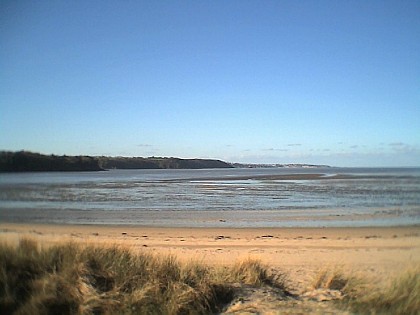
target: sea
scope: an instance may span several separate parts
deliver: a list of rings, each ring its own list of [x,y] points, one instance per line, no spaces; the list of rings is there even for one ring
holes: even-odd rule
[[[169,227],[317,227],[388,226],[420,225],[420,168],[244,168],[188,170],[114,170],[95,172],[50,172],[28,173],[0,173],[0,222],[66,224],[162,226]]]

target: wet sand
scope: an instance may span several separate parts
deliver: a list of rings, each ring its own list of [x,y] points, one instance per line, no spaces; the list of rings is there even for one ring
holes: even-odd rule
[[[23,223],[30,225],[39,222],[60,225],[87,225],[110,226],[119,225],[146,226],[189,229],[189,227],[217,229],[227,228],[231,229],[258,228],[296,228],[303,227],[308,228],[339,227],[384,226],[406,225],[412,222],[418,223],[419,211],[418,206],[406,206],[404,211],[397,207],[367,209],[351,209],[344,211],[342,209],[330,208],[311,210],[294,209],[268,210],[236,210],[232,211],[210,210],[203,211],[185,210],[144,210],[140,211],[134,210],[80,210],[75,209],[66,211],[54,209],[10,209],[0,209],[0,222]]]
[[[275,270],[287,274],[296,291],[305,291],[319,272],[326,269],[340,268],[351,274],[360,274],[381,279],[385,279],[406,269],[420,266],[420,226],[394,227],[320,228],[180,228],[88,225],[55,225],[0,223],[0,241],[15,243],[24,236],[38,240],[44,246],[69,240],[88,244],[118,244],[139,251],[174,255],[183,262],[192,260],[210,264],[225,265],[248,257],[259,259]]]

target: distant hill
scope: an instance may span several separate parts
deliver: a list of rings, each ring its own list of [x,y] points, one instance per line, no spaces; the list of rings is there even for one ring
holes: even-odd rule
[[[232,165],[219,160],[203,159],[189,159],[152,157],[148,158],[138,157],[107,157],[103,156],[99,157],[91,156],[68,156],[46,155],[25,151],[12,152],[4,151],[0,151],[0,172],[16,172],[51,171],[99,171],[109,169],[193,169],[216,168],[231,168]]]
[[[0,152],[0,172],[18,172],[41,171],[99,171],[104,169],[99,166],[99,161],[95,158],[87,156],[69,156],[43,155],[38,153],[34,153],[26,151],[12,152],[4,152]]]
[[[232,163],[231,165],[236,168],[329,168],[332,166],[326,165],[306,164],[292,163],[294,164],[257,164],[247,163],[249,164],[241,163]]]
[[[171,157],[151,157],[147,158],[139,157],[98,157],[99,163],[100,166],[105,169],[172,169],[194,169],[217,168],[233,168],[230,164],[219,160],[205,159],[183,159]]]

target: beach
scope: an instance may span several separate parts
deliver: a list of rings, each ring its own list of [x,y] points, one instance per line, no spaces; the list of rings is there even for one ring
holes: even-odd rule
[[[126,226],[82,225],[57,225],[0,223],[0,240],[4,242],[15,243],[24,236],[36,240],[43,246],[70,241],[79,242],[83,244],[115,244],[130,248],[134,251],[173,255],[182,262],[192,261],[215,265],[228,265],[247,258],[257,259],[274,270],[287,275],[293,289],[297,292],[302,292],[308,289],[320,271],[340,269],[350,274],[359,275],[385,280],[401,271],[420,265],[420,226],[392,227],[319,228],[181,228]]]
[[[65,253],[68,243],[82,245],[70,265],[86,266],[61,276],[70,284],[76,272],[80,286],[96,286],[97,270],[89,276],[84,272],[103,263],[103,273],[113,277],[111,283],[134,281],[137,277],[119,278],[115,275],[137,271],[120,263],[116,255],[127,250],[137,257],[147,256],[149,261],[165,261],[173,267],[158,273],[163,278],[177,270],[171,263],[176,260],[181,269],[188,270],[189,266],[202,265],[209,273],[200,274],[197,284],[205,281],[231,289],[235,292],[227,304],[211,304],[225,314],[348,314],[346,307],[337,308],[336,301],[357,301],[351,307],[354,312],[358,302],[370,308],[385,300],[372,313],[396,304],[394,313],[407,314],[408,307],[391,298],[398,297],[399,301],[417,301],[420,289],[416,287],[420,266],[420,225],[419,192],[420,174],[418,169],[327,169],[320,170],[292,169],[162,170],[115,170],[99,173],[79,173],[3,174],[0,178],[0,242],[24,249],[24,255],[31,261],[31,246],[46,252],[54,252],[57,244]],[[84,260],[83,248],[92,251],[90,245],[110,253],[115,258],[105,255],[101,263]],[[189,281],[174,285],[185,290],[174,295],[174,302],[186,294],[193,294],[190,301],[196,301],[195,294],[205,294]],[[393,279],[407,290],[413,298],[392,294]],[[126,297],[138,301],[138,297],[120,291],[117,284],[106,296],[118,293],[121,301]],[[100,288],[92,294],[101,307],[107,307]],[[217,274],[222,271],[238,276],[233,280],[220,280]],[[90,299],[83,295],[73,303],[88,308]],[[169,309],[171,304],[166,299],[152,305],[164,305]],[[49,284],[54,289],[56,276],[53,271]],[[6,248],[3,253],[12,260],[20,255],[6,254]],[[409,303],[410,310],[418,310],[417,304]],[[363,302],[359,297],[367,295],[371,300]],[[141,291],[149,286],[134,284]],[[254,274],[246,282],[243,274]],[[32,291],[34,297],[45,289]],[[366,282],[373,286],[368,288],[359,281]],[[163,266],[159,262],[152,270]],[[269,285],[269,279],[278,279]],[[54,265],[44,270],[54,270]]]

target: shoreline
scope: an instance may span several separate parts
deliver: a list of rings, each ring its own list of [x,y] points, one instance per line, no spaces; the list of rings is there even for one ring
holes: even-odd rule
[[[142,231],[160,235],[187,232],[200,236],[205,235],[220,234],[221,232],[230,233],[242,236],[249,236],[262,234],[274,234],[287,239],[291,237],[299,237],[299,235],[314,236],[318,236],[325,235],[339,239],[345,235],[349,237],[364,237],[369,238],[369,234],[375,234],[376,238],[397,238],[399,235],[420,237],[420,224],[387,226],[360,226],[338,227],[232,227],[228,226],[224,227],[160,226],[150,225],[124,224],[68,224],[46,223],[37,223],[25,222],[21,223],[11,222],[0,222],[0,236],[7,232],[44,234],[55,234],[63,236],[72,231],[86,236],[90,233],[99,233],[93,231],[99,231],[110,237],[120,234],[125,236],[131,233]]]
[[[414,226],[420,226],[418,215],[419,211],[418,206],[408,206],[403,210],[397,207],[384,207],[368,209],[356,208],[345,212],[339,208],[326,208],[313,210],[291,209],[247,210],[169,210],[111,210],[89,210],[67,209],[66,211],[54,209],[42,209],[8,208],[0,210],[0,222],[9,223],[64,225],[120,226],[147,227],[188,228],[192,227],[203,228],[267,228],[271,229],[282,228],[340,228]]]
[[[370,226],[327,226],[317,227],[307,226],[291,227],[287,226],[283,227],[271,227],[223,226],[219,227],[213,226],[206,227],[154,225],[128,224],[120,224],[84,223],[80,224],[68,223],[60,223],[16,222],[0,222],[0,237],[3,233],[12,231],[20,233],[32,233],[33,231],[40,230],[46,234],[52,233],[63,234],[70,231],[75,231],[79,233],[88,233],[91,231],[96,230],[107,233],[106,235],[118,233],[122,230],[125,236],[130,232],[138,231],[159,232],[159,234],[177,232],[186,232],[186,231],[200,235],[215,234],[220,234],[220,232],[229,232],[246,235],[259,234],[262,232],[268,234],[280,234],[286,237],[290,237],[301,234],[308,235],[317,235],[326,234],[331,236],[344,235],[358,236],[359,237],[366,236],[366,232],[377,234],[378,237],[389,237],[408,232],[420,237],[420,224],[402,225]]]
[[[212,265],[229,265],[237,261],[249,258],[257,259],[274,270],[285,272],[295,285],[297,291],[304,291],[320,271],[328,269],[342,269],[349,273],[361,274],[365,277],[385,280],[405,269],[420,266],[420,226],[366,227],[334,228],[195,228],[113,225],[69,225],[6,223],[1,222],[0,227],[0,241],[16,245],[22,237],[28,237],[37,241],[42,246],[49,246],[69,241],[89,245],[109,246],[114,245],[126,247],[135,252],[146,252],[154,254],[172,255],[182,262],[194,261]]]
[[[230,230],[339,230],[348,229],[352,230],[365,229],[377,229],[381,230],[415,228],[419,228],[420,232],[420,224],[416,223],[406,225],[368,226],[335,226],[327,227],[329,226],[317,227],[306,226],[294,227],[283,226],[275,227],[233,227],[229,226],[223,227],[218,227],[210,226],[212,227],[176,226],[137,224],[122,224],[118,223],[114,224],[104,223],[83,223],[79,224],[71,223],[60,223],[38,222],[10,222],[4,221],[0,223],[0,233],[3,226],[9,226],[7,225],[18,227],[30,226],[47,227],[72,227],[76,228],[83,227],[97,227],[106,229],[109,228],[118,228],[116,227],[139,229],[137,228],[154,229],[180,229],[203,230],[219,230],[223,229]]]

